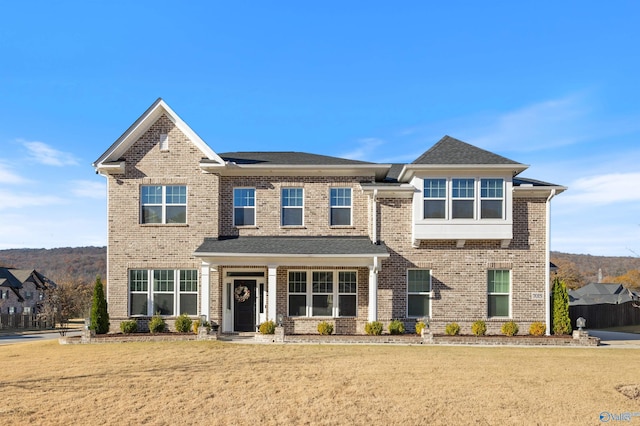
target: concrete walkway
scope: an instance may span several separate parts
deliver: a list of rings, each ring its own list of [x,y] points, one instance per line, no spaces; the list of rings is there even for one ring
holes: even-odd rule
[[[600,345],[604,347],[625,348],[636,348],[640,349],[640,334],[629,333],[600,330],[587,330],[590,336],[594,336],[601,339]]]

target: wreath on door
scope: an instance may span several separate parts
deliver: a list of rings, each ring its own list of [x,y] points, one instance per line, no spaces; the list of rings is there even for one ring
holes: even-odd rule
[[[244,302],[249,299],[250,295],[250,291],[247,286],[239,286],[235,288],[234,295],[236,301],[239,302]]]

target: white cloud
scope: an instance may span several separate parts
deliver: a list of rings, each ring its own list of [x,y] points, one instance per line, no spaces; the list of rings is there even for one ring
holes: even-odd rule
[[[571,191],[562,197],[560,203],[576,207],[587,205],[603,205],[627,202],[635,202],[640,201],[640,189],[638,186],[640,182],[640,172],[631,172],[629,173],[616,173],[606,174],[582,178],[576,180],[569,184]]]
[[[87,180],[76,180],[71,183],[75,186],[71,189],[71,193],[79,197],[87,198],[100,199],[106,199],[106,184],[103,182],[98,182]]]
[[[42,164],[61,167],[67,165],[77,165],[79,162],[77,158],[70,153],[57,150],[42,142],[36,141],[22,141],[23,145],[28,149],[31,158],[37,162]]]
[[[20,192],[13,192],[0,189],[0,210],[17,209],[32,207],[39,207],[57,204],[64,204],[65,200],[59,197],[54,196]]]
[[[384,140],[377,138],[370,137],[368,138],[361,138],[356,141],[356,146],[353,150],[346,153],[340,154],[339,157],[365,161],[379,161],[379,160],[371,158],[375,156],[375,150],[379,147],[385,144]]]
[[[17,174],[12,171],[10,166],[6,163],[0,162],[0,183],[7,184],[17,184],[24,183],[28,181]]]

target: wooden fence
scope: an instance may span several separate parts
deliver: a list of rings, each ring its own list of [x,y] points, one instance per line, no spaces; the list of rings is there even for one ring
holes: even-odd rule
[[[36,315],[12,314],[0,314],[0,330],[29,329],[50,329],[55,327],[52,321],[48,321],[40,318]]]
[[[628,302],[621,304],[607,304],[585,305],[569,306],[569,315],[574,329],[576,329],[576,318],[583,317],[586,321],[586,329],[593,329],[633,325],[640,325],[640,308],[634,307],[632,302]]]

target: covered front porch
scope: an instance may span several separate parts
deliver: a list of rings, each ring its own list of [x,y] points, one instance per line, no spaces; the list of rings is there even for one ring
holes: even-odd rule
[[[194,254],[202,260],[200,313],[220,326],[220,331],[224,333],[255,331],[260,323],[270,320],[283,325],[287,333],[300,333],[315,332],[318,323],[324,320],[334,323],[338,334],[355,334],[359,324],[377,320],[378,292],[378,273],[382,259],[390,257],[384,244],[374,244],[366,237],[239,237],[223,239],[207,238]]]

